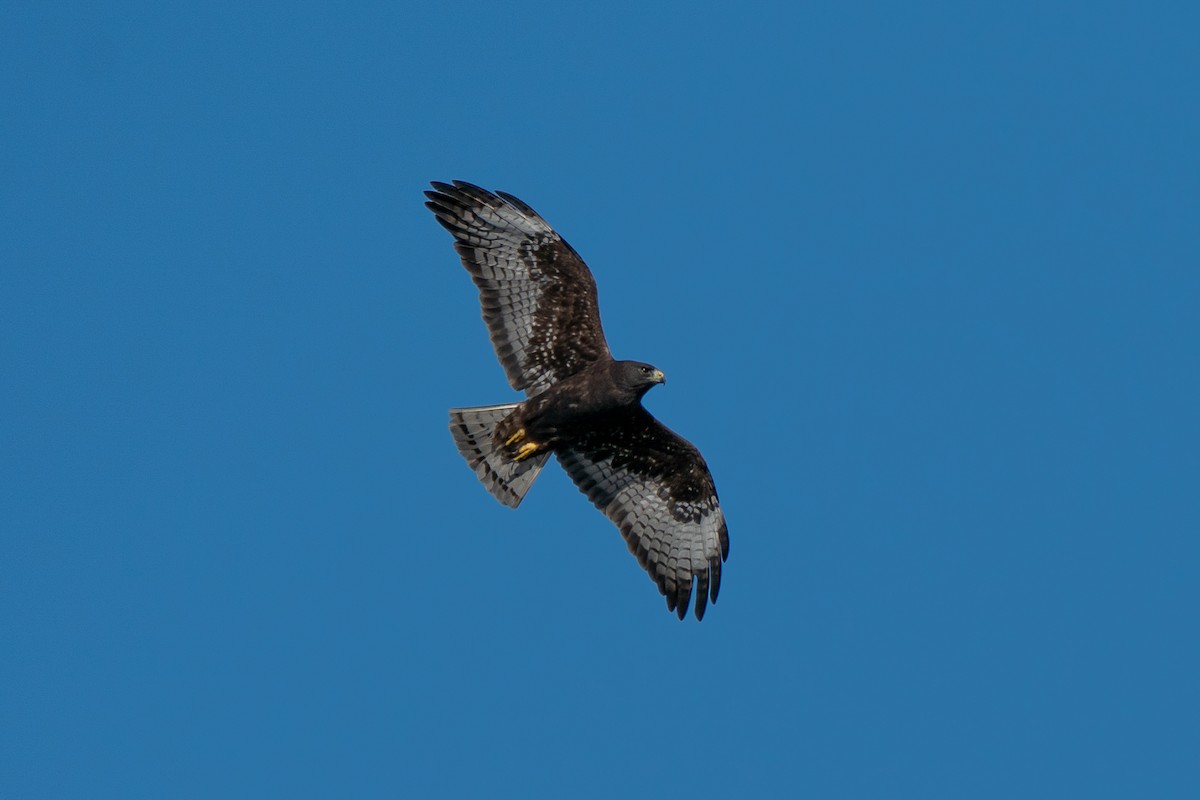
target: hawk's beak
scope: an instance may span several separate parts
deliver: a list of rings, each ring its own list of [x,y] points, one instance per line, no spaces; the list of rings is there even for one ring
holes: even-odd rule
[[[666,377],[664,373],[660,370],[655,370],[653,375],[654,379],[657,383],[665,385],[666,383]]]

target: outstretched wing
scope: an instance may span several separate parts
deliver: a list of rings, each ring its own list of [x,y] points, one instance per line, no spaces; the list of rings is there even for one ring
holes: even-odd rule
[[[463,181],[454,181],[452,185],[434,181],[426,205],[456,240],[455,247],[479,289],[482,310],[495,350],[513,388],[532,395],[600,358],[611,357],[601,328],[594,277],[581,258],[530,206],[504,192],[493,193]]]
[[[702,456],[693,445],[664,426],[640,405],[608,424],[594,429],[571,448],[556,451],[557,458],[581,491],[618,526],[628,545],[666,599],[667,607],[685,618],[695,582],[696,590],[695,616],[702,620],[708,600],[717,601],[722,563],[728,556],[729,546],[727,528],[710,473]]]

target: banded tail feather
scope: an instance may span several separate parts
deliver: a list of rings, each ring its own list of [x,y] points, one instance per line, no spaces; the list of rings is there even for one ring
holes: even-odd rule
[[[495,444],[493,435],[497,426],[516,408],[517,403],[491,406],[451,409],[449,427],[459,451],[484,485],[501,503],[513,508],[519,506],[549,457],[549,451],[520,461],[510,460]]]

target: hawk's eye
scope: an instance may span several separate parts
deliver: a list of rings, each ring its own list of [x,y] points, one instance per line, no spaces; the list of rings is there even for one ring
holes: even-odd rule
[[[640,370],[642,374],[647,374],[647,376],[650,372],[650,368],[642,366]]]

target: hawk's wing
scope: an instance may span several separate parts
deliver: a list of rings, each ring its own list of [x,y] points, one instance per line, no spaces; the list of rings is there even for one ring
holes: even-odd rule
[[[502,192],[493,193],[463,181],[454,181],[452,185],[434,181],[426,205],[456,240],[455,247],[479,289],[482,309],[497,355],[513,388],[534,394],[592,362],[611,356],[600,323],[594,278],[583,260],[533,209],[515,197]]]
[[[556,451],[557,458],[578,487],[617,525],[631,550],[665,596],[668,608],[676,611],[681,620],[686,615],[695,579],[697,593],[695,607],[696,619],[702,619],[708,600],[717,601],[722,561],[727,558],[729,546],[727,529],[710,472],[700,453],[691,443],[666,428],[640,405],[606,425],[595,428],[571,448]]]

